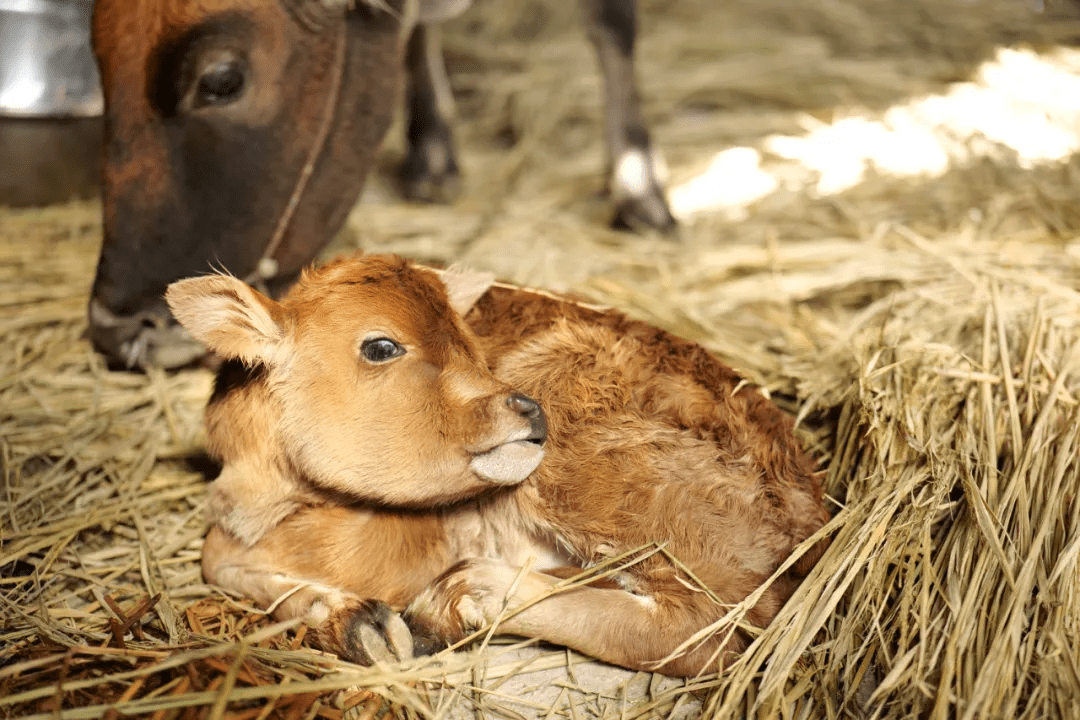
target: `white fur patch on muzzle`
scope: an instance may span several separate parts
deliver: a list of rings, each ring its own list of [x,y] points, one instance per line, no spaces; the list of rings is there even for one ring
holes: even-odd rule
[[[537,468],[544,456],[544,451],[541,445],[529,441],[521,440],[506,443],[498,446],[487,452],[474,456],[469,467],[481,478],[498,484],[512,484],[522,482]]]

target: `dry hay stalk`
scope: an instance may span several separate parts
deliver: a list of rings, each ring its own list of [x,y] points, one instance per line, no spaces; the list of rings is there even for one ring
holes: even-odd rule
[[[918,247],[940,265],[940,278],[882,298],[857,315],[821,361],[847,369],[826,382],[808,382],[802,388],[822,408],[840,408],[827,487],[842,502],[832,548],[758,644],[731,673],[730,682],[713,700],[722,713],[747,704],[746,693],[755,682],[758,708],[768,715],[781,711],[801,683],[805,711],[826,716],[859,710],[886,717],[1069,717],[1080,685],[1073,653],[1080,610],[1076,569],[1080,538],[1076,500],[1080,484],[1077,443],[1080,426],[1076,371],[1080,297],[1072,288],[1015,267],[1002,266],[972,250],[1001,251],[1000,243],[985,248],[941,240]]]

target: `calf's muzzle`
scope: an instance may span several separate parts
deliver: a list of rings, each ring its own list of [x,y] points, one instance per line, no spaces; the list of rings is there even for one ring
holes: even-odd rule
[[[547,420],[544,412],[536,401],[523,395],[515,394],[506,399],[506,408],[528,420],[528,429],[522,428],[515,431],[499,445],[474,456],[470,464],[471,469],[480,477],[492,483],[508,485],[524,481],[538,466],[544,455],[543,445],[547,438]]]

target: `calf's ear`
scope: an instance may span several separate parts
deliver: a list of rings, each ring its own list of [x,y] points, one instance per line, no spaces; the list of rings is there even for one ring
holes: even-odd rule
[[[228,359],[237,359],[249,364],[271,363],[284,336],[281,325],[283,311],[280,304],[264,296],[237,278],[219,275],[183,279],[170,285],[165,294],[166,301],[180,324],[209,349]]]
[[[463,316],[471,309],[476,302],[495,282],[495,276],[490,273],[470,270],[454,265],[439,273],[446,288],[451,307],[459,314]]]
[[[471,0],[418,0],[418,21],[422,23],[438,23],[460,15],[471,5]]]

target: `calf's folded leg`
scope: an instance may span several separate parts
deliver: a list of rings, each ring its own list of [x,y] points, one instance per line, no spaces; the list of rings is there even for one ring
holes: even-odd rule
[[[394,608],[400,608],[434,578],[446,564],[439,528],[424,516],[360,511],[338,507],[307,508],[288,518],[250,546],[215,525],[203,545],[203,573],[207,582],[251,599],[262,608],[274,607],[273,616],[281,620],[299,618],[313,628],[320,647],[357,663],[385,662],[412,657],[413,647],[410,632]]]
[[[498,632],[536,638],[575,649],[584,654],[628,668],[685,677],[715,670],[731,655],[745,650],[746,640],[740,631],[720,631],[685,653],[664,663],[660,662],[696,633],[724,615],[728,609],[718,605],[701,592],[694,592],[679,583],[677,592],[640,595],[603,584],[596,586],[587,585],[557,592],[499,621]],[[481,558],[462,561],[442,575],[410,604],[403,615],[414,634],[435,636],[447,643],[454,643],[476,630],[494,622],[506,610],[511,611],[553,590],[560,580],[555,576],[533,571],[524,572],[499,560]]]

